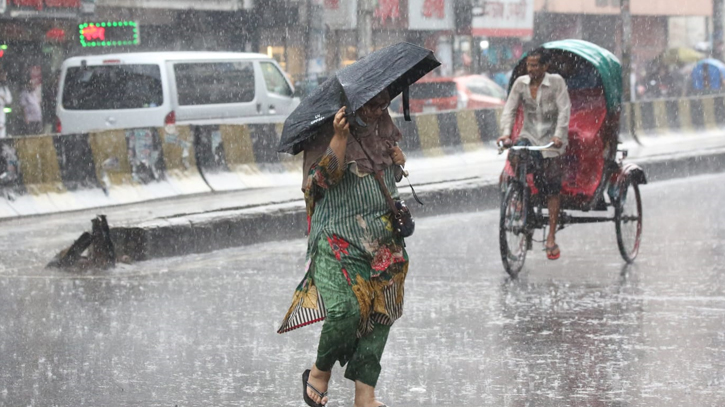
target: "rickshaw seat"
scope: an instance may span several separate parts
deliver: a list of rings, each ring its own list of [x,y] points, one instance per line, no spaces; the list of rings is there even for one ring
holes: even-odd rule
[[[564,156],[564,170],[561,194],[587,200],[594,196],[604,170],[604,144],[599,133],[603,126],[607,113],[603,88],[588,88],[586,89],[570,89],[571,112],[568,137],[569,143]],[[523,110],[519,107],[511,138],[516,140],[523,124]],[[528,182],[534,194],[539,193],[533,182],[533,176],[529,173]],[[509,176],[513,176],[513,171],[508,160],[505,165],[504,172]]]
[[[570,90],[571,110],[571,115],[568,134],[569,144],[564,157],[565,166],[562,187],[562,195],[583,196],[589,198],[593,196],[601,179],[604,166],[604,144],[599,133],[604,123],[607,113],[604,95],[602,88],[594,89],[580,89]]]

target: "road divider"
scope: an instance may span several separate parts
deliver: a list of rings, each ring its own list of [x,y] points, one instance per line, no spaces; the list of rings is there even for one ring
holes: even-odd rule
[[[294,158],[276,153],[283,124],[271,124],[196,126],[199,167],[209,187],[216,192],[284,185],[301,184],[301,156]]]
[[[165,127],[124,129],[74,135],[50,135],[0,139],[0,219],[77,210],[196,194],[302,184],[302,154],[294,157],[276,153],[283,123],[265,124],[170,125]],[[499,128],[501,109],[480,109],[414,115],[410,123],[397,116],[393,119],[404,135],[401,146],[406,153],[428,157],[447,155],[493,147],[493,141],[500,135]],[[695,132],[722,128],[725,124],[725,98],[721,96],[644,101],[625,106],[625,114],[634,114],[634,132],[652,135]],[[622,133],[629,133],[629,121],[625,118],[622,122]]]
[[[662,134],[683,133],[707,130],[713,130],[725,126],[725,97],[719,96],[708,96],[697,98],[669,99],[642,101],[633,104],[635,120],[634,119],[635,132],[650,134]]]

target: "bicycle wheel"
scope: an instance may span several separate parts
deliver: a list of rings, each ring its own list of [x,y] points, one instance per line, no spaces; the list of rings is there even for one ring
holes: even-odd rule
[[[630,180],[626,180],[623,186],[620,197],[615,208],[615,220],[617,240],[620,253],[624,260],[628,263],[632,263],[638,255],[641,240],[642,230],[642,208],[640,192],[637,183]]]
[[[509,185],[502,201],[500,217],[500,231],[499,235],[501,256],[504,267],[506,271],[512,278],[516,278],[524,264],[527,250],[527,231],[526,227],[527,209],[527,204],[523,186],[517,182],[512,182]]]

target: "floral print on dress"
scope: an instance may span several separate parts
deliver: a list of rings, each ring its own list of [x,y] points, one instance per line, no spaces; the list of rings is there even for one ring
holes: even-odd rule
[[[343,275],[344,275],[347,281],[349,286],[352,286],[352,282],[350,278],[349,274],[345,268],[342,268]]]
[[[387,246],[383,246],[378,249],[374,258],[371,264],[372,269],[376,271],[381,272],[387,270],[392,263],[392,254],[390,250]]]
[[[347,248],[349,247],[349,243],[335,234],[332,238],[328,237],[327,239],[329,244],[332,249],[335,256],[338,261],[341,261],[341,254],[349,255]]]
[[[393,230],[393,225],[391,219],[391,215],[389,214],[385,214],[387,215],[384,215],[380,218],[383,223],[386,230],[390,232],[394,231]]]
[[[394,244],[387,245],[380,245],[376,251],[372,261],[371,262],[371,268],[376,272],[372,276],[378,276],[384,272],[393,272],[392,266],[397,264],[406,262],[402,246]]]

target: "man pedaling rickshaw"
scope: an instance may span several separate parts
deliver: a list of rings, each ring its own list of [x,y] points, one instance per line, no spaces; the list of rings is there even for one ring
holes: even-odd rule
[[[516,145],[526,145],[543,146],[553,142],[552,148],[541,151],[528,152],[534,160],[534,184],[539,193],[547,197],[547,204],[549,215],[549,231],[545,246],[548,259],[555,260],[560,257],[560,251],[555,238],[560,207],[560,195],[563,173],[563,157],[568,141],[568,132],[571,109],[571,104],[566,83],[562,76],[548,73],[550,53],[544,48],[537,48],[527,55],[526,63],[527,75],[518,77],[512,86],[501,117],[501,137],[497,138],[497,143],[509,148],[512,144],[511,135],[519,106],[523,105],[523,124]],[[519,159],[517,151],[511,150],[508,158],[515,169]]]

